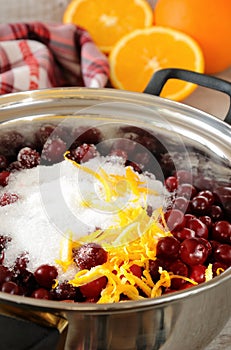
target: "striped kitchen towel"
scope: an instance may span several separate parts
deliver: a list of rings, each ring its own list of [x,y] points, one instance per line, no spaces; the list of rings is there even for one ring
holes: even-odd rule
[[[109,73],[109,66],[107,58],[96,46],[87,32],[81,28],[72,24],[54,24],[38,22],[23,23],[0,24],[0,94],[4,94],[14,92],[64,86],[83,86],[97,88],[103,87],[107,84]]]

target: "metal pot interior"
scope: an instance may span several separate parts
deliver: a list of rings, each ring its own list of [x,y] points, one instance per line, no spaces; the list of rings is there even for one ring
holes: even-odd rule
[[[182,168],[191,170],[198,188],[215,188],[221,186],[231,186],[231,127],[214,117],[203,112],[187,106],[160,98],[143,94],[117,91],[113,90],[73,89],[55,89],[15,94],[0,97],[0,153],[14,158],[17,151],[7,142],[9,133],[18,132],[22,137],[20,142],[24,145],[36,144],[36,132],[41,125],[53,123],[57,126],[54,132],[58,135],[64,130],[68,136],[67,145],[71,145],[74,140],[72,131],[81,126],[88,128],[98,128],[102,136],[99,148],[106,153],[114,139],[141,139],[144,134],[151,137],[152,143],[148,146],[144,143],[141,147],[151,147],[147,150],[152,154],[153,164],[151,170],[161,181],[174,170],[182,169]],[[17,309],[23,308],[27,310],[31,308],[40,312],[54,312],[64,316],[70,312],[78,312],[71,317],[72,322],[81,313],[92,315],[104,315],[115,312],[118,318],[120,314],[157,308],[156,317],[162,317],[161,312],[169,313],[168,307],[171,303],[176,305],[174,316],[182,307],[179,301],[185,301],[199,294],[206,296],[206,292],[217,288],[222,291],[222,282],[226,288],[230,282],[230,268],[225,273],[209,282],[181,292],[142,302],[132,302],[113,305],[96,305],[90,304],[76,305],[51,301],[40,301],[28,298],[0,293],[1,300],[4,304]],[[231,214],[231,208],[230,203],[226,203],[226,211]]]

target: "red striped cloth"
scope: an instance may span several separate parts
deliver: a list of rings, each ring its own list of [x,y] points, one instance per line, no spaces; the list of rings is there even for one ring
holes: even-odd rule
[[[62,86],[71,86],[104,87],[108,81],[109,71],[109,65],[106,56],[95,46],[88,32],[72,24],[50,24],[37,22],[25,23],[0,24],[0,94],[22,91]]]

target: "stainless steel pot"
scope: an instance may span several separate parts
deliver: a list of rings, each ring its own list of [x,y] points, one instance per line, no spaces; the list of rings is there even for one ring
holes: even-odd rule
[[[183,156],[176,166],[181,166],[182,162],[207,183],[213,186],[231,184],[231,127],[226,123],[206,113],[191,107],[155,96],[151,96],[152,93],[158,94],[166,80],[173,77],[191,81],[220,90],[231,95],[231,84],[214,78],[183,71],[168,70],[155,75],[144,94],[107,89],[63,88],[18,93],[0,97],[0,140],[4,138],[4,134],[10,130],[17,130],[31,142],[36,128],[45,122],[57,123],[57,127],[63,126],[72,128],[81,125],[95,126],[101,129],[106,145],[112,138],[126,137],[128,125],[149,131],[157,139],[162,151],[166,149],[172,155],[180,152]],[[219,333],[231,316],[231,300],[230,296],[231,278],[231,270],[229,269],[219,276],[208,282],[189,289],[153,299],[101,305],[84,303],[78,304],[42,300],[12,295],[0,292],[0,310],[2,314],[32,321],[46,326],[57,327],[61,335],[59,349],[72,350],[159,350],[189,350],[202,349]],[[230,109],[225,120],[230,123],[231,119]],[[5,146],[0,141],[0,148]],[[158,91],[154,90],[158,85]],[[158,148],[156,158],[158,160]]]

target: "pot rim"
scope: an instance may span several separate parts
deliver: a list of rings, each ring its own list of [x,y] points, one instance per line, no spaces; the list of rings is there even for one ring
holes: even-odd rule
[[[209,281],[191,287],[187,289],[153,298],[146,298],[142,300],[113,303],[106,303],[102,304],[92,303],[69,303],[62,301],[57,301],[37,299],[29,297],[7,294],[9,293],[0,292],[0,301],[7,303],[25,307],[32,307],[38,309],[58,311],[68,311],[94,313],[113,312],[120,313],[150,308],[155,308],[175,302],[184,300],[196,295],[203,293],[212,288],[215,288],[231,279],[231,268],[228,268],[227,270]]]

